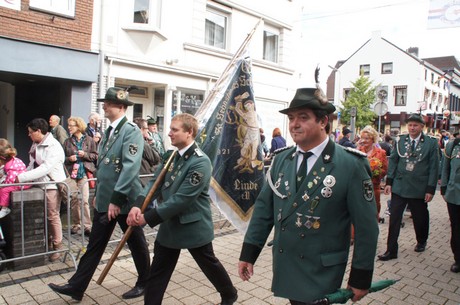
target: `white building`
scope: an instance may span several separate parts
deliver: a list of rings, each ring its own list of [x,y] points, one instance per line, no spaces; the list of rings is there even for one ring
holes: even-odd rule
[[[380,36],[380,32],[374,32],[371,39],[365,43],[345,61],[339,62],[334,71],[335,77],[330,77],[328,81],[330,87],[333,80],[334,89],[329,88],[328,93],[334,92],[334,104],[340,107],[352,87],[352,82],[356,81],[362,71],[372,82],[373,86],[377,87],[376,94],[376,103],[384,102],[388,111],[382,118],[381,132],[389,129],[400,132],[405,130],[405,121],[410,114],[421,111],[425,117],[428,128],[439,128],[436,124],[434,118],[443,116],[443,111],[449,108],[449,81],[445,76],[444,71],[430,63],[418,58],[418,48],[410,48],[407,52]]]
[[[167,145],[169,140],[166,135],[172,115],[179,112],[195,112],[242,43],[261,19],[249,46],[249,55],[252,59],[253,67],[253,80],[257,111],[270,144],[272,128],[279,127],[287,134],[287,120],[278,110],[287,107],[295,92],[294,82],[296,65],[293,61],[297,32],[293,23],[299,14],[296,2],[287,0],[272,0],[269,5],[264,0],[242,1],[221,0],[217,1],[195,0],[94,0],[92,50],[100,53],[100,72],[98,82],[94,87],[95,98],[104,96],[106,89],[112,86],[136,86],[140,89],[130,93],[130,99],[137,104],[129,109],[128,118],[152,116],[157,119]],[[92,109],[103,114],[100,103],[92,102]]]

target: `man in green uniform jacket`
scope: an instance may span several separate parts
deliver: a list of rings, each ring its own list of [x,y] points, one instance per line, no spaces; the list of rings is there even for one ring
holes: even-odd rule
[[[441,182],[441,194],[444,200],[446,201],[451,225],[451,238],[450,243],[452,252],[453,252],[455,261],[450,270],[455,273],[460,272],[460,144],[460,139],[456,138],[455,140],[449,142],[446,146],[442,171]]]
[[[355,226],[355,241],[348,286],[354,293],[353,301],[357,301],[366,295],[371,284],[378,233],[378,226],[376,218],[376,207],[370,175],[370,167],[365,155],[351,148],[343,148],[329,139],[328,134],[329,115],[335,111],[335,107],[329,103],[320,89],[312,88],[298,89],[289,107],[280,112],[288,115],[290,134],[297,145],[280,152],[275,156],[267,177],[267,181],[257,199],[252,217],[244,239],[239,265],[239,275],[245,281],[250,279],[254,271],[254,264],[274,226],[273,255],[273,277],[272,288],[274,295],[289,299],[292,304],[307,304],[337,290],[341,285],[347,264],[350,246],[351,224]]]
[[[95,207],[92,230],[90,234],[87,250],[80,260],[77,271],[69,280],[68,284],[60,286],[55,284],[49,284],[50,288],[59,293],[68,295],[77,300],[81,300],[99,263],[112,234],[114,227],[118,223],[124,233],[128,226],[126,222],[130,206],[141,191],[139,175],[144,142],[141,132],[135,124],[128,121],[125,115],[127,107],[135,104],[128,100],[128,94],[123,88],[110,87],[104,98],[97,100],[104,103],[103,108],[105,112],[105,117],[109,119],[111,123],[99,147],[97,167],[97,182],[95,198]],[[125,299],[135,298],[143,295],[148,275],[148,269],[150,262],[149,251],[142,228],[136,226],[127,241],[139,276],[135,286],[121,296]]]
[[[198,122],[192,115],[185,113],[176,115],[172,118],[169,135],[172,145],[178,148],[174,162],[169,168],[161,188],[154,196],[159,202],[158,206],[141,215],[140,207],[143,203],[156,178],[146,185],[143,192],[138,198],[136,203],[137,207],[132,208],[128,217],[128,224],[132,226],[147,225],[153,227],[161,223],[154,245],[154,254],[150,270],[149,280],[146,287],[145,300],[145,305],[157,305],[161,304],[166,289],[179,257],[181,249],[188,249],[192,256],[206,276],[220,294],[222,299],[221,305],[231,305],[237,300],[237,293],[227,272],[214,253],[212,243],[214,236],[214,230],[208,192],[211,178],[211,163],[209,159],[197,146],[194,141],[198,131]],[[158,177],[163,167],[162,165],[156,172],[155,177]]]
[[[438,152],[439,148],[436,140],[423,134],[424,120],[419,114],[412,114],[407,120],[408,134],[398,137],[395,142],[395,147],[390,155],[385,189],[384,192],[387,195],[391,194],[390,217],[386,252],[378,257],[380,261],[386,261],[397,258],[398,254],[398,239],[403,215],[407,205],[411,212],[413,220],[417,243],[415,247],[414,251],[419,252],[424,252],[429,234],[429,219],[428,204],[432,199],[435,192],[438,179],[439,157]]]

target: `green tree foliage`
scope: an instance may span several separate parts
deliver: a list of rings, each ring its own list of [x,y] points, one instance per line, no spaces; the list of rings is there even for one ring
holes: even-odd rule
[[[377,88],[372,86],[372,81],[368,80],[370,79],[361,74],[359,78],[354,82],[352,82],[353,87],[351,88],[350,92],[345,101],[342,101],[342,107],[340,107],[341,115],[341,119],[344,124],[349,125],[351,118],[350,112],[352,107],[356,107],[357,111],[355,127],[356,126],[359,130],[367,125],[373,125],[376,115],[371,108],[371,106],[375,101],[376,97],[375,93]]]

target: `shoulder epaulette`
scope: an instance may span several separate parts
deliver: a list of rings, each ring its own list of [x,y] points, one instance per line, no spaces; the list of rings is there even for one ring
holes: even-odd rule
[[[203,156],[204,154],[200,148],[196,148],[195,150],[195,154],[199,157]]]
[[[134,127],[138,126],[134,123],[130,121],[126,122]]]
[[[344,147],[344,151],[345,149],[346,151],[358,156],[363,157],[367,157],[367,153],[366,155],[365,153],[360,151],[360,150],[349,147]]]
[[[273,154],[275,155],[279,153],[294,147],[292,144],[291,146],[287,146],[282,148],[280,148],[274,151]]]

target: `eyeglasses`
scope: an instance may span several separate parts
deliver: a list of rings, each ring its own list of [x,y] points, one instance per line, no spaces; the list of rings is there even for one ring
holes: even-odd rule
[[[29,130],[28,133],[29,136],[34,133],[38,131],[38,128],[37,130],[33,131],[35,130]]]
[[[68,124],[68,127],[77,127],[77,125],[72,125]]]

